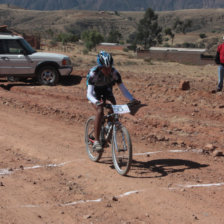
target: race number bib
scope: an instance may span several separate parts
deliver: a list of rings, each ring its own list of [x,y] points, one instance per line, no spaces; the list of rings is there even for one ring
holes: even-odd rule
[[[129,107],[126,105],[112,105],[113,110],[115,114],[119,114],[130,113]]]

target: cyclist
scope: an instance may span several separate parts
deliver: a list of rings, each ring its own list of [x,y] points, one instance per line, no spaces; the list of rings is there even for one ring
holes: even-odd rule
[[[133,97],[126,88],[123,83],[120,74],[113,66],[113,59],[112,55],[104,51],[100,51],[97,57],[97,66],[91,68],[87,76],[87,99],[91,102],[93,106],[96,111],[96,116],[94,126],[95,136],[95,140],[92,148],[96,151],[101,151],[102,147],[99,141],[100,130],[101,126],[101,121],[103,117],[103,102],[109,100],[115,106],[116,102],[112,89],[114,84],[117,84],[123,95],[129,100],[131,104],[141,103],[133,98]]]

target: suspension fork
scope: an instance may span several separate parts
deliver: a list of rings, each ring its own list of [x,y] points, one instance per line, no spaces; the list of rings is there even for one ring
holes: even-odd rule
[[[122,138],[123,149],[126,151],[127,150],[127,146],[124,134],[122,130],[122,125],[119,121],[114,124],[113,125],[113,138],[115,146],[116,149],[115,149],[118,153],[119,151],[116,138],[116,132],[117,130],[115,129],[119,129],[121,130]]]

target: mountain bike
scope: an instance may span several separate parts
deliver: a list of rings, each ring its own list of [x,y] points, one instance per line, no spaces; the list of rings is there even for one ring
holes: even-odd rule
[[[93,144],[95,139],[94,134],[94,124],[95,116],[88,117],[85,127],[85,140],[86,148],[88,156],[92,161],[97,162],[101,159],[103,153],[105,148],[111,144],[112,148],[112,160],[115,168],[118,173],[123,176],[127,174],[130,169],[132,161],[132,144],[130,136],[128,131],[125,127],[121,122],[119,118],[122,114],[130,112],[128,105],[113,105],[104,103],[103,107],[109,110],[112,108],[113,113],[104,114],[101,125],[100,136],[99,140],[102,146],[103,150],[101,151],[94,151]]]

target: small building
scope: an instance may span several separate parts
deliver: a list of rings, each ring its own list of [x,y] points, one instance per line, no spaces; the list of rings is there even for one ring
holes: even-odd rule
[[[204,55],[206,51],[206,49],[188,48],[180,48],[160,47],[152,47],[148,50],[137,50],[137,57],[144,58],[148,58],[156,60],[167,61],[177,62],[185,64],[203,65],[208,64],[214,64],[214,57],[212,56],[208,56]]]
[[[104,42],[100,43],[97,47],[97,50],[108,50],[106,51],[115,50],[122,50],[124,49],[124,45],[121,45],[117,43],[109,43]]]

